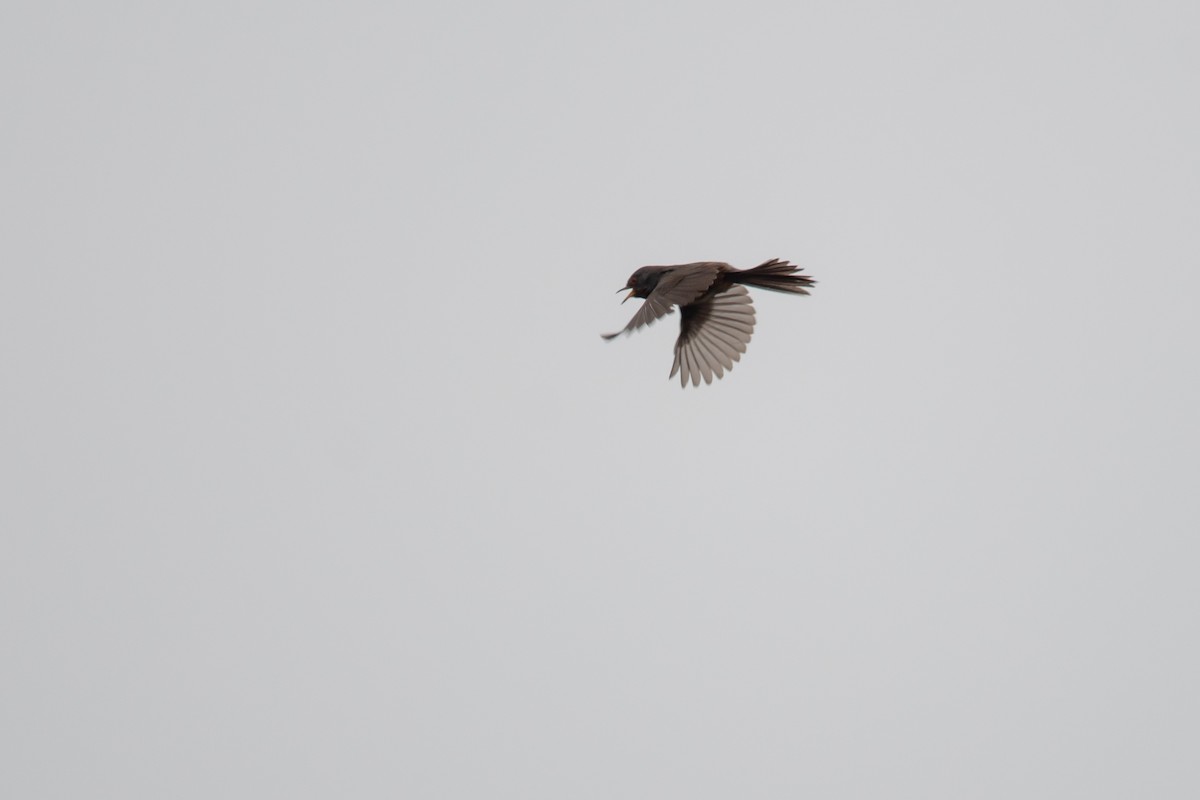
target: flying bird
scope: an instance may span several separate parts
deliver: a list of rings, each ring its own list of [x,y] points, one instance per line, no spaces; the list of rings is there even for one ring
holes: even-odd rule
[[[755,314],[747,286],[808,296],[807,288],[816,282],[798,273],[802,270],[784,260],[772,259],[756,267],[741,270],[722,262],[699,262],[669,266],[644,266],[634,272],[620,291],[631,290],[622,303],[632,297],[643,298],[645,302],[622,331],[601,335],[606,341],[652,323],[679,306],[681,314],[680,334],[676,342],[674,363],[669,378],[680,374],[681,386],[686,387],[689,381],[698,386],[702,376],[706,384],[711,384],[714,373],[718,379],[739,360],[751,338],[755,322]]]

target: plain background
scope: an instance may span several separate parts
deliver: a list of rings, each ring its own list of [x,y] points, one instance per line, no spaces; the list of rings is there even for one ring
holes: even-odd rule
[[[5,797],[820,798],[1197,797],[1200,793],[1200,493],[1200,87],[1200,7],[1193,2],[815,3],[6,3],[0,11],[0,269],[0,492],[0,794]],[[678,317],[606,344],[635,308],[613,293],[637,266],[715,259],[746,267],[774,256],[795,260],[820,282],[811,298],[756,293],[759,324],[747,355],[722,382],[685,391],[667,378]]]

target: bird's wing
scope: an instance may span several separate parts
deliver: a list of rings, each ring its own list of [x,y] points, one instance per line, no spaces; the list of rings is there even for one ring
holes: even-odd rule
[[[721,270],[716,263],[699,263],[673,270],[663,276],[657,286],[645,299],[642,305],[622,331],[610,334],[601,334],[606,339],[611,339],[622,333],[630,332],[638,328],[651,323],[670,312],[673,305],[683,306],[701,296],[713,284]]]
[[[714,373],[718,379],[739,360],[751,338],[755,323],[755,313],[748,291],[742,285],[735,285],[705,301],[682,309],[681,331],[675,347],[675,359],[669,378],[680,372],[682,386],[686,387],[689,380],[697,387],[702,376],[706,384],[711,383]]]

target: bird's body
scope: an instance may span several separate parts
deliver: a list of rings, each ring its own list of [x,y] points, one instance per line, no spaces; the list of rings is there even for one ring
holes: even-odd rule
[[[752,268],[741,271],[724,262],[700,262],[670,266],[646,266],[635,271],[624,288],[632,291],[628,297],[644,298],[645,302],[622,332],[630,332],[671,312],[673,306],[679,306],[681,313],[680,335],[675,346],[675,360],[669,377],[681,373],[681,385],[686,387],[689,381],[698,386],[701,379],[710,384],[714,373],[718,379],[739,360],[751,338],[755,322],[755,312],[746,286],[805,295],[814,280],[797,274],[801,269],[777,258]],[[601,335],[607,340],[616,337],[619,333]]]

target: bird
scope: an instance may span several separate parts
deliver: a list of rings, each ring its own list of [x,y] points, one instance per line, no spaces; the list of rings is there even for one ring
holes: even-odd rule
[[[807,289],[815,284],[814,280],[798,273],[803,270],[785,260],[771,259],[753,268],[738,269],[725,262],[699,262],[667,266],[644,266],[636,270],[618,292],[630,290],[622,304],[631,298],[641,298],[645,302],[621,331],[601,335],[606,341],[650,324],[680,307],[680,333],[674,347],[674,360],[669,379],[679,374],[682,387],[699,386],[701,378],[710,385],[714,375],[719,379],[739,360],[751,338],[755,323],[755,311],[746,286],[799,295],[809,295]]]

